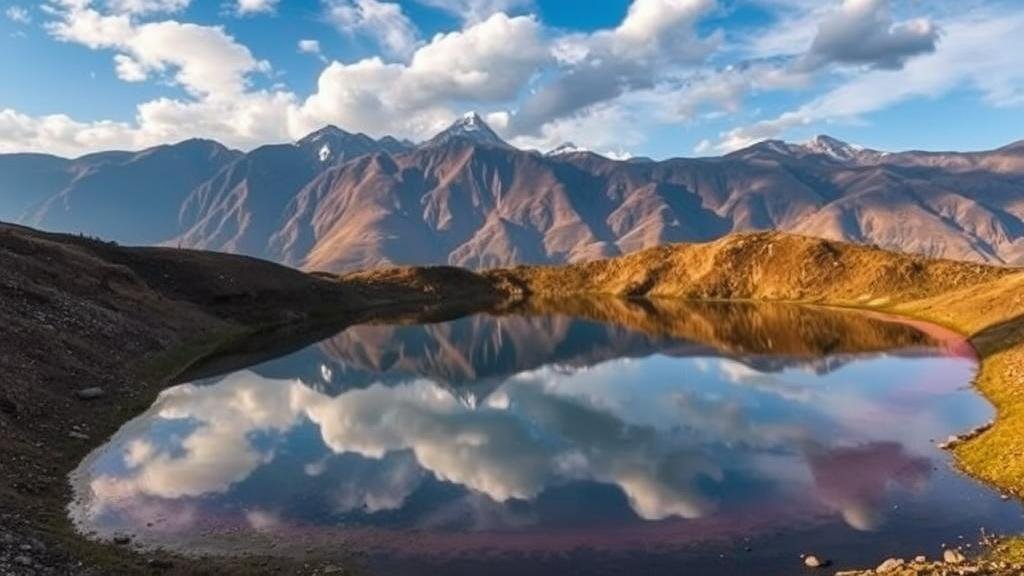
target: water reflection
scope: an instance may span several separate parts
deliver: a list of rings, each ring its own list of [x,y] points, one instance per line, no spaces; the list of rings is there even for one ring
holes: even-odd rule
[[[849,313],[783,306],[659,304],[618,302],[563,304],[573,317],[543,309],[505,318],[481,315],[432,326],[357,326],[300,353],[222,377],[167,389],[147,412],[132,421],[79,467],[72,515],[80,527],[106,534],[128,531],[154,543],[173,544],[200,529],[207,533],[247,531],[284,536],[286,530],[340,530],[350,544],[372,532],[374,545],[403,548],[407,530],[426,535],[434,549],[464,548],[475,534],[502,534],[501,546],[545,546],[593,544],[595,531],[627,539],[628,534],[666,528],[674,545],[714,535],[737,539],[759,530],[783,531],[794,526],[841,526],[858,531],[883,530],[894,504],[924,515],[935,503],[985,492],[946,470],[930,440],[988,419],[990,408],[964,388],[974,366],[958,342],[892,321]],[[944,507],[941,522],[956,525],[955,513]],[[964,512],[966,522],[976,521],[976,509]]]

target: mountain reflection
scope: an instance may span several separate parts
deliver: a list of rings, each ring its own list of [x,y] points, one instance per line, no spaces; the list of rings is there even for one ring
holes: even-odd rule
[[[641,358],[657,354],[684,357],[717,356],[735,359],[764,372],[800,366],[820,372],[836,369],[852,356],[884,351],[912,355],[948,344],[910,326],[848,311],[781,304],[707,303],[672,300],[632,300],[609,299],[578,299],[533,303],[530,308],[507,316],[477,315],[446,323],[423,325],[366,325],[353,327],[319,344],[315,357],[296,358],[292,367],[280,362],[269,375],[276,377],[300,377],[309,382],[320,380],[327,391],[382,381],[400,381],[412,376],[425,377],[446,386],[491,386],[515,374],[553,364],[568,369],[589,366],[616,358]]]
[[[931,471],[928,438],[980,417],[985,408],[959,397],[972,364],[947,355],[943,343],[910,326],[849,313],[782,306],[617,303],[610,305],[581,304],[564,315],[540,308],[502,317],[482,315],[426,326],[357,326],[293,356],[204,382],[166,389],[148,411],[132,421],[79,467],[72,513],[79,526],[96,530],[177,533],[213,518],[263,532],[282,525],[339,525],[454,532],[551,530],[744,516],[749,509],[781,506],[807,518],[840,518],[858,531],[882,526],[893,488],[926,493]]]

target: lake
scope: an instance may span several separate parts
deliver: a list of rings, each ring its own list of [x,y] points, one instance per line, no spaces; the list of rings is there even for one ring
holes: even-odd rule
[[[79,529],[100,540],[129,534],[137,546],[214,554],[248,552],[331,559],[371,574],[568,574],[732,574],[745,569],[762,576],[802,571],[801,553],[831,558],[837,567],[872,567],[888,556],[941,555],[940,544],[976,541],[982,528],[997,534],[1024,530],[1020,507],[954,470],[950,457],[935,444],[993,418],[993,408],[969,386],[978,362],[962,338],[940,328],[879,315],[791,305],[703,304],[672,301],[578,300],[546,303],[505,315],[482,314],[429,325],[358,325],[302,350],[234,372],[166,389],[154,404],[89,456],[72,476],[75,498],[68,511]]]

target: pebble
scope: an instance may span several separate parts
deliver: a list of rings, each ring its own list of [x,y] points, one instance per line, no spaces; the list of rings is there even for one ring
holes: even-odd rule
[[[814,555],[809,555],[804,558],[804,562],[805,566],[812,568],[816,568],[823,567],[829,564],[827,560],[823,560]]]
[[[19,555],[14,558],[14,563],[24,566],[33,566],[33,561],[31,557],[23,555]]]
[[[943,554],[943,561],[948,564],[959,564],[965,562],[966,559],[963,554],[956,550],[952,549],[946,549]]]
[[[128,536],[120,535],[119,536],[115,536],[113,540],[115,544],[122,545],[126,545],[130,543],[131,539]]]
[[[73,439],[84,440],[89,440],[89,435],[76,431],[70,431],[68,434],[69,437]]]
[[[92,387],[90,388],[81,389],[76,392],[77,397],[82,400],[91,400],[99,398],[105,396],[105,392],[102,388],[96,387]]]
[[[922,564],[927,562],[927,557],[923,555],[919,555],[914,558],[914,562],[917,563]]]
[[[905,565],[904,559],[890,558],[886,560],[876,568],[875,573],[882,574],[893,572],[899,569]]]

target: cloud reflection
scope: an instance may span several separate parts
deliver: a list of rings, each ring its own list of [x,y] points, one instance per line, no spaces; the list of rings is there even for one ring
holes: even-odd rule
[[[439,384],[437,374],[447,370],[432,347],[426,346],[430,377],[392,377],[330,395],[297,378],[272,378],[253,371],[239,371],[206,386],[185,385],[166,390],[148,411],[131,422],[83,464],[73,514],[80,525],[153,523],[162,513],[178,515],[168,529],[182,529],[205,514],[241,509],[243,522],[254,530],[268,531],[311,516],[302,506],[313,506],[320,521],[370,522],[369,518],[402,517],[405,524],[427,529],[441,525],[480,530],[545,523],[544,494],[579,485],[598,485],[619,496],[593,505],[625,510],[636,520],[697,519],[716,514],[741,514],[742,502],[780,502],[797,494],[800,507],[825,507],[856,529],[871,530],[881,524],[892,488],[921,489],[927,482],[931,464],[899,440],[904,433],[888,396],[848,382],[848,368],[825,373],[803,370],[760,371],[740,361],[708,355],[691,358],[670,354],[639,357],[634,343],[617,360],[608,340],[589,328],[574,343],[573,358],[585,358],[588,344],[600,345],[600,360],[571,366],[526,355],[536,367],[490,383],[479,394]],[[946,389],[934,385],[927,389],[904,385],[901,402],[932,401]],[[548,322],[537,327],[543,350],[557,349]],[[919,435],[943,424],[938,420],[918,419]],[[526,330],[516,323],[519,347],[531,342]],[[361,348],[369,357],[379,357],[363,334]],[[582,333],[570,324],[558,324],[558,334]],[[949,371],[948,391],[960,384],[961,376]],[[490,366],[500,346],[480,357]],[[418,356],[406,354],[404,363],[415,367]],[[869,416],[872,430],[859,430]]]

